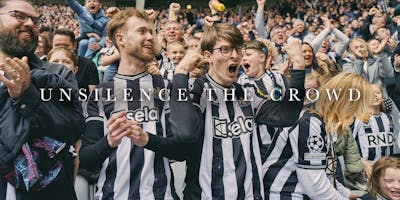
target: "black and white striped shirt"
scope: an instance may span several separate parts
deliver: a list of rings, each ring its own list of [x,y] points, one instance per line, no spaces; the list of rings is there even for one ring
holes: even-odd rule
[[[302,117],[297,121],[295,125],[290,128],[286,128],[274,137],[267,154],[267,160],[264,164],[267,169],[264,179],[264,188],[267,194],[266,199],[343,199],[342,195],[334,189],[329,180],[328,176],[333,169],[331,164],[330,148],[334,146],[330,145],[334,139],[326,133],[324,124],[316,114],[305,111]],[[328,190],[320,196],[312,196],[319,192],[312,184],[314,182],[319,182],[330,185],[323,186]],[[304,179],[300,179],[300,175],[305,175],[306,173],[315,174],[308,177],[316,180]],[[336,157],[333,153],[331,157]],[[315,192],[309,192],[314,190]]]
[[[254,134],[256,123],[267,124],[279,127],[288,120],[287,114],[293,114],[297,117],[296,110],[300,111],[303,103],[301,101],[288,104],[280,102],[271,101],[265,98],[254,98],[255,91],[250,89],[246,91],[244,87],[239,84],[235,83],[229,87],[225,87],[217,83],[207,74],[196,79],[189,79],[184,74],[176,74],[173,79],[173,86],[171,102],[171,122],[174,132],[174,136],[171,140],[149,135],[149,142],[146,147],[157,152],[164,152],[165,156],[172,157],[184,152],[187,163],[186,186],[184,192],[184,199],[262,199],[264,194],[261,176],[262,176],[260,152],[258,142],[258,135]],[[300,91],[300,98],[304,97],[304,70],[294,70],[290,85]],[[188,88],[190,92],[189,101],[185,101],[178,106],[176,100],[179,88]],[[182,123],[184,118],[186,123]]]
[[[163,80],[161,76],[151,76],[145,72],[134,76],[125,76],[117,74],[113,81],[103,83],[97,89],[100,96],[97,101],[95,92],[92,92],[87,107],[86,130],[82,140],[81,159],[81,163],[82,167],[90,169],[96,168],[101,168],[99,179],[97,185],[98,189],[95,196],[98,199],[177,199],[175,192],[168,160],[156,153],[141,147],[135,146],[131,140],[127,137],[123,138],[118,147],[113,149],[108,146],[106,137],[107,131],[105,124],[113,112],[122,110],[127,111],[126,118],[138,121],[145,132],[165,137],[169,134],[168,127],[168,101],[162,101],[165,96],[159,95],[163,89],[167,88],[167,83]],[[142,92],[147,92],[149,98]],[[109,100],[115,98],[115,101]]]
[[[282,102],[286,91],[287,82],[283,75],[272,71],[273,70],[267,70],[261,77],[257,78],[253,78],[249,77],[245,74],[243,74],[239,77],[237,82],[242,85],[246,88],[252,88],[256,89],[259,93],[270,96],[275,94],[276,97],[280,97]],[[273,136],[275,132],[279,132],[280,130],[279,128],[268,125],[257,124],[256,129],[258,135],[262,162],[264,163],[266,159],[266,153],[271,143]],[[262,97],[255,95],[254,94],[254,98],[262,98]]]
[[[172,81],[173,75],[174,75],[174,71],[176,67],[176,64],[174,64],[171,62],[164,62],[161,66],[160,71],[161,75],[164,79],[168,79],[166,80]]]
[[[225,94],[235,93],[239,99],[241,90],[240,85],[236,84],[230,88],[226,88],[220,85],[207,75],[195,80],[193,78],[189,81],[194,82],[191,88],[191,96],[194,104],[199,107],[204,117],[204,135],[198,149],[198,157],[187,161],[190,168],[188,172],[186,191],[191,195],[184,197],[188,199],[263,199],[263,192],[261,174],[261,160],[259,151],[257,134],[253,134],[254,120],[253,106],[251,101],[227,101]]]
[[[397,134],[394,134],[394,127],[393,120],[391,115],[381,112],[377,115],[372,115],[367,123],[360,122],[357,118],[352,128],[353,136],[357,143],[360,153],[361,157],[366,160],[373,161],[377,161],[383,156],[388,156],[392,155],[395,151],[395,147],[397,143]]]

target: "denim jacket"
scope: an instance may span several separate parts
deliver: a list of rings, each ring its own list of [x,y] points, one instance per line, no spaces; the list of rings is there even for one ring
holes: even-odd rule
[[[93,15],[83,6],[76,0],[65,0],[66,2],[77,15],[78,21],[79,21],[80,31],[80,36],[84,36],[88,33],[95,33],[102,37],[100,41],[99,44],[104,47],[105,46],[106,28],[106,27],[108,20],[105,16],[102,10]]]

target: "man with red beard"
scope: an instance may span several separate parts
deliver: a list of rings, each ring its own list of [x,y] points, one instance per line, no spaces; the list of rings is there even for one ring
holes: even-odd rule
[[[76,82],[72,72],[61,66],[48,64],[42,61],[34,55],[38,40],[39,15],[29,2],[22,0],[8,0],[0,2],[0,72],[0,122],[0,199],[14,200],[27,199],[65,199],[71,200],[76,199],[73,183],[73,159],[68,148],[77,141],[83,130],[83,119],[78,94]],[[62,144],[52,156],[39,151],[36,141],[44,139],[52,142],[46,144],[55,145]],[[49,101],[42,101],[40,92],[41,88],[52,88],[54,92]],[[72,100],[59,102],[59,89],[71,90]],[[48,67],[54,67],[65,79],[55,74],[50,74],[43,69]]]
[[[117,73],[112,81],[101,83],[91,94],[88,101],[85,132],[82,138],[82,147],[80,151],[80,164],[82,168],[89,170],[100,170],[99,179],[97,185],[98,189],[95,195],[95,199],[169,199],[178,199],[173,186],[172,176],[168,160],[159,154],[133,144],[131,140],[134,128],[140,127],[148,133],[164,137],[169,134],[169,104],[162,95],[160,91],[167,89],[168,83],[160,76],[153,76],[147,73],[145,66],[154,58],[153,50],[154,46],[153,27],[148,15],[143,12],[130,8],[115,15],[112,20],[108,23],[107,34],[120,53],[120,62]],[[115,100],[106,101],[107,96],[112,96]]]

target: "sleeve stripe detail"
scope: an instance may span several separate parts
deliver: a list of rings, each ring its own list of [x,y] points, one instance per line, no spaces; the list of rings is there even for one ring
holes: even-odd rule
[[[325,165],[308,165],[296,164],[296,167],[304,169],[325,169]]]
[[[90,121],[99,121],[103,122],[105,120],[101,117],[89,117],[85,119],[85,123],[89,122]]]

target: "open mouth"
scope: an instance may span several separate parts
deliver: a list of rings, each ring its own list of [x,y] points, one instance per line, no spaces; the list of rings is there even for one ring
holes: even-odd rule
[[[26,31],[18,31],[19,35],[20,34],[25,38],[33,38],[33,34],[32,31],[28,30],[24,30]]]
[[[232,73],[236,71],[238,67],[238,65],[230,65],[228,69],[230,73]]]
[[[398,191],[392,191],[390,192],[392,196],[399,197],[400,196],[400,192]]]
[[[250,64],[247,63],[243,65],[244,70],[245,69],[249,69],[250,68]]]
[[[153,50],[153,46],[151,45],[145,45],[142,47],[149,49],[149,50]]]

